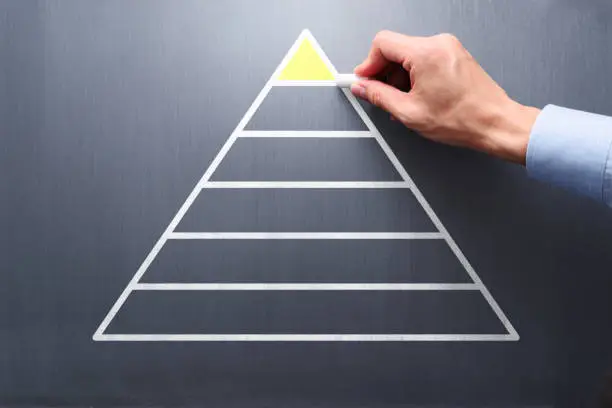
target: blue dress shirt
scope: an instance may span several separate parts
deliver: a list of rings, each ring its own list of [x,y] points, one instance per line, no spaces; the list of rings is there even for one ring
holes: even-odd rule
[[[595,199],[612,207],[612,117],[594,114],[565,108],[549,104],[542,110],[532,129],[527,151],[526,166],[529,174],[536,179],[550,184],[559,186]]]

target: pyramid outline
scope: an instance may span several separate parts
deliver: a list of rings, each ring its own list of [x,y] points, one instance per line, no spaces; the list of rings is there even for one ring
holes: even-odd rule
[[[374,137],[403,180],[399,182],[215,182],[209,180],[232,146],[239,137],[281,136],[277,131],[248,131],[244,129],[273,86],[336,86],[335,80],[280,80],[280,75],[289,63],[304,40],[308,41],[333,76],[337,76],[337,71],[309,30],[304,29],[293,44],[193,189],[98,327],[92,337],[94,341],[392,341],[396,342],[425,341],[519,341],[520,336],[435,213],[355,97],[347,88],[342,91],[367,127],[368,131],[322,131],[331,137]],[[106,334],[106,330],[133,290],[479,290],[507,332],[499,334],[286,334]],[[472,283],[443,284],[425,283],[348,283],[344,284],[302,283],[194,283],[190,284],[172,283],[140,283],[141,278],[169,239],[444,239],[471,279]],[[192,232],[175,232],[176,228],[202,190],[206,188],[409,188],[439,232],[373,233],[308,233],[292,232],[286,233],[248,232],[244,233]],[[287,137],[313,137],[319,131],[281,131]]]

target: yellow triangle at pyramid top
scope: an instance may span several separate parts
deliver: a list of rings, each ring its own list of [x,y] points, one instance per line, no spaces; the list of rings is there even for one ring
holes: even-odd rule
[[[278,80],[333,80],[334,76],[329,69],[309,40],[305,37],[291,59],[280,73]]]

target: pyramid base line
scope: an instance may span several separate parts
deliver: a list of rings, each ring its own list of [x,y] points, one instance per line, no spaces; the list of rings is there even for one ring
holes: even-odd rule
[[[94,334],[93,341],[121,341],[128,342],[132,341],[147,342],[406,342],[447,341],[451,342],[464,341],[470,342],[489,341],[519,341],[519,334],[507,333],[505,334]]]

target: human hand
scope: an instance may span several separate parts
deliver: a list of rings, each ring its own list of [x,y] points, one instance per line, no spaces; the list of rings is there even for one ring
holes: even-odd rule
[[[387,111],[397,120],[431,140],[455,146],[465,147],[484,152],[509,161],[525,164],[527,146],[532,125],[539,113],[539,109],[524,106],[512,100],[500,86],[492,79],[454,36],[447,34],[442,34],[431,37],[412,37],[389,31],[381,31],[374,38],[368,57],[354,71],[358,76],[377,79],[362,80],[352,85],[351,90],[354,94]]]

